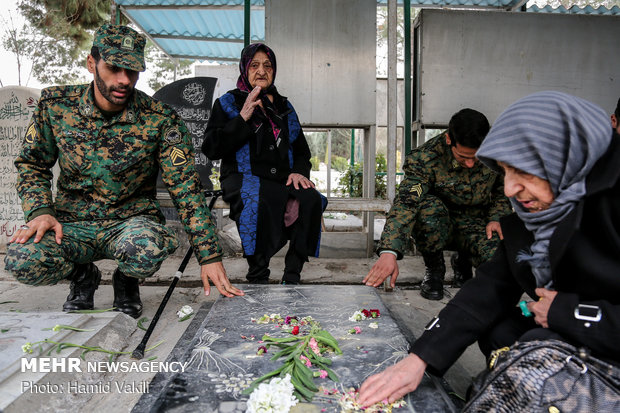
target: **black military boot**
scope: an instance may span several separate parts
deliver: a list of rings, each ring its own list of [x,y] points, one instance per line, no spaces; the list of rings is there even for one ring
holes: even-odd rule
[[[95,264],[90,263],[88,264],[75,264],[74,270],[67,278],[71,280],[70,289],[70,293],[67,297],[67,301],[63,305],[63,311],[90,310],[94,308],[94,294],[101,280],[101,274]]]
[[[426,268],[426,272],[421,285],[420,293],[422,297],[431,300],[439,300],[443,298],[443,282],[446,269],[443,256],[443,251],[427,254],[423,254],[423,257]]]
[[[143,306],[140,299],[139,288],[139,284],[140,280],[136,278],[126,276],[118,269],[116,269],[113,275],[113,281],[114,299],[113,306],[115,307],[115,311],[120,311],[134,318],[138,318],[142,314]]]
[[[472,278],[473,275],[471,262],[470,257],[468,254],[461,252],[455,252],[451,257],[451,265],[454,275],[452,285],[453,288],[460,288],[467,281]]]

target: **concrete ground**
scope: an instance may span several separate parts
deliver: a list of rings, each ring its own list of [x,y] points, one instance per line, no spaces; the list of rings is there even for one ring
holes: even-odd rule
[[[415,336],[419,336],[427,322],[439,312],[456,290],[447,287],[442,301],[430,301],[422,298],[417,289],[424,273],[424,267],[420,257],[409,256],[399,263],[401,271],[395,291],[389,292],[378,289],[379,296],[396,319]],[[213,303],[219,295],[215,287],[209,297],[203,295],[197,262],[192,259],[171,298],[149,342],[150,344],[163,343],[148,355],[164,361],[190,322],[179,322],[175,312],[188,303],[196,310],[205,303]],[[33,287],[22,285],[14,281],[10,275],[0,269],[0,312],[13,311],[32,313],[43,313],[59,311],[68,293],[69,283],[61,283],[55,286]],[[359,284],[374,262],[374,258],[336,259],[316,258],[307,263],[302,274],[302,283],[307,284]],[[169,258],[155,276],[149,279],[141,289],[145,317],[152,319],[181,260],[177,258]],[[463,396],[472,377],[484,367],[484,358],[475,345],[470,347],[444,377],[456,394]],[[81,410],[129,412],[142,394],[133,393],[94,395],[81,406]],[[112,273],[115,267],[113,262],[105,260],[97,263],[103,274],[102,283],[95,297],[95,307],[101,309],[112,307],[113,294],[111,283]],[[243,289],[247,264],[243,258],[226,258],[224,264],[231,281]],[[280,279],[284,264],[282,257],[275,257],[271,262],[272,282],[276,283]],[[144,331],[137,329],[128,339],[127,351],[132,351],[144,336]],[[75,406],[56,407],[53,411],[75,411]],[[140,380],[150,380],[154,374],[141,373]],[[447,283],[452,277],[448,270]]]

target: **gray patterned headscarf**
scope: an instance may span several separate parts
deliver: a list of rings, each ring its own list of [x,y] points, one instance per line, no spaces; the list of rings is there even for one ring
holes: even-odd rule
[[[507,108],[497,119],[477,153],[477,157],[488,167],[501,172],[498,160],[549,182],[555,198],[549,208],[539,212],[530,212],[514,199],[510,199],[514,209],[529,231],[533,232],[535,240],[528,251],[522,252],[516,259],[528,261],[539,287],[551,288],[552,282],[548,251],[550,239],[558,223],[571,212],[577,203],[586,193],[585,179],[598,159],[606,152],[612,137],[611,124],[605,111],[591,102],[561,92],[548,91],[533,94],[521,99]]]

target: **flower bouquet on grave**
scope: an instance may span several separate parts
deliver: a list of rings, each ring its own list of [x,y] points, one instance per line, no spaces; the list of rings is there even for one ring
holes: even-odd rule
[[[315,394],[319,389],[314,383],[314,378],[319,377],[323,378],[328,377],[334,381],[338,381],[338,377],[329,367],[332,363],[331,359],[323,356],[326,352],[332,352],[336,354],[342,354],[337,341],[330,333],[321,328],[320,324],[308,316],[300,322],[295,318],[287,318],[293,325],[289,332],[291,336],[280,338],[272,337],[266,334],[262,338],[264,345],[257,354],[265,354],[271,346],[279,349],[271,358],[271,360],[283,359],[283,364],[277,369],[255,380],[242,394],[251,394],[260,383],[270,378],[278,376],[283,377],[290,376],[290,381],[294,388],[293,394],[301,401],[311,401]],[[311,327],[306,333],[300,331],[300,325]],[[315,367],[318,371],[313,371],[311,367]]]

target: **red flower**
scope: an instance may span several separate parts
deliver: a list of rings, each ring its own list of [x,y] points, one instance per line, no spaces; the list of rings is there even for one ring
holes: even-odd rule
[[[300,334],[299,333],[299,326],[294,326],[291,332],[291,334],[296,335]]]
[[[372,318],[376,318],[380,317],[380,313],[379,309],[370,309],[370,313]]]
[[[370,318],[371,316],[371,312],[369,310],[363,309],[362,308],[362,313],[366,318]]]

